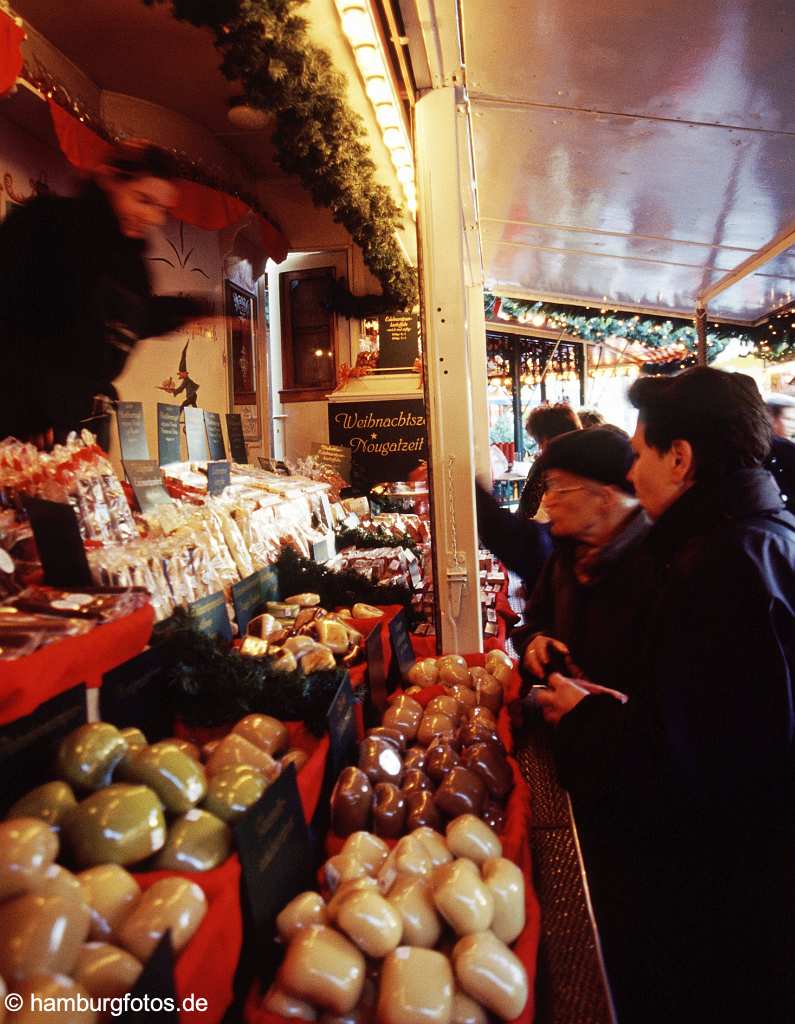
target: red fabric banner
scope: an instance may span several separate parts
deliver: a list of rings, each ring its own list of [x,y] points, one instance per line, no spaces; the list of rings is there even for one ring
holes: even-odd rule
[[[172,214],[177,220],[207,230],[219,230],[238,222],[249,214],[254,214],[265,251],[276,262],[281,262],[287,254],[288,246],[283,234],[259,214],[255,212],[244,202],[224,192],[196,182],[181,179],[177,181],[180,196]],[[72,165],[83,171],[94,171],[104,162],[112,147],[77,118],[64,110],[52,100],[48,100],[50,113],[61,150]]]
[[[21,44],[25,37],[24,31],[9,14],[0,11],[0,97],[13,88],[22,68],[23,62],[21,50]]]

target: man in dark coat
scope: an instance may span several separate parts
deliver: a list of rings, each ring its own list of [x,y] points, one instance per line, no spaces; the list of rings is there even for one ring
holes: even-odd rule
[[[772,473],[778,484],[788,510],[795,510],[795,443],[792,439],[795,435],[795,398],[785,394],[772,393],[766,397],[766,406],[773,434],[770,453],[764,466]]]
[[[698,367],[671,378],[641,378],[629,393],[639,412],[630,480],[654,524],[646,543],[656,565],[657,583],[648,596],[648,625],[632,642],[616,643],[615,656],[644,666],[627,703],[590,692],[575,679],[554,673],[537,698],[548,721],[556,723],[555,746],[561,778],[613,852],[615,901],[611,919],[601,923],[608,971],[622,1024],[733,1019],[781,1024],[793,1020],[795,838],[793,824],[793,743],[795,724],[795,518],[785,511],[777,485],[761,466],[770,446],[770,426],[756,385],[746,376]]]
[[[145,260],[145,240],[176,203],[175,168],[169,154],[144,143],[122,143],[111,153],[107,162],[75,198],[40,196],[11,212],[0,228],[0,338],[3,350],[3,372],[0,376],[0,437],[41,440],[50,431],[58,436],[79,427],[97,407],[117,398],[113,381],[121,374],[130,353],[140,339],[167,333],[206,310],[203,304],[191,298],[153,296]]]

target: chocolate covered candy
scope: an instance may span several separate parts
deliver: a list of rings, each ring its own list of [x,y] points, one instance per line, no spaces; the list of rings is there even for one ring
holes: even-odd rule
[[[425,759],[426,766],[425,771],[434,784],[439,785],[447,774],[455,767],[460,764],[460,759],[457,753],[449,743],[443,742],[437,742],[428,749]]]
[[[399,788],[392,783],[384,782],[376,785],[373,792],[372,816],[375,834],[384,838],[397,838],[403,834],[406,815],[406,804],[405,799]]]
[[[359,746],[359,767],[366,775],[373,785],[384,782],[399,784],[403,774],[403,763],[399,751],[390,741],[377,737],[366,737]]]
[[[341,773],[334,788],[331,799],[332,819],[333,832],[342,837],[346,837],[354,832],[367,829],[373,798],[373,791],[368,778],[359,768],[348,766]]]
[[[490,743],[477,743],[466,748],[462,753],[462,761],[465,766],[478,774],[483,780],[491,796],[501,798],[507,796],[513,786],[513,775],[507,760],[496,746]]]
[[[434,794],[427,790],[418,790],[406,795],[406,805],[407,809],[406,822],[406,829],[411,830],[422,827],[438,828],[440,823],[440,816],[434,800]]]
[[[452,769],[444,778],[435,795],[435,802],[439,811],[452,819],[461,814],[471,813],[479,816],[486,802],[487,791],[485,784],[477,774],[461,765]]]

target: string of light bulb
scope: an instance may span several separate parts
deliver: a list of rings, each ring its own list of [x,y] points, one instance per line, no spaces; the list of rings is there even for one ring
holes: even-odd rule
[[[412,149],[383,47],[369,4],[369,0],[335,0],[343,31],[353,51],[356,63],[363,80],[366,94],[373,107],[384,143],[390,154],[397,178],[401,185],[409,212],[416,216],[416,189]]]

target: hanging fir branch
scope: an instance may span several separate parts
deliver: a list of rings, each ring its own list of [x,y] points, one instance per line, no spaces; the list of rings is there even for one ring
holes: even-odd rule
[[[240,100],[253,107],[276,114],[276,129],[273,137],[278,165],[287,173],[298,177],[316,204],[329,208],[335,221],[342,224],[362,251],[365,263],[382,285],[386,312],[411,308],[417,300],[416,271],[406,262],[395,233],[402,225],[402,212],[387,188],[377,182],[362,120],[345,102],[345,78],[333,69],[329,54],[309,41],[306,21],[295,13],[302,0],[143,0],[145,4],[168,3],[175,17],[212,30],[222,58],[221,72],[241,88]],[[343,315],[357,315],[354,295],[342,310]],[[363,295],[364,305],[374,297]]]

